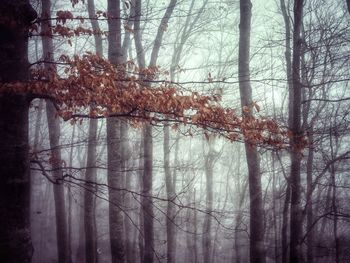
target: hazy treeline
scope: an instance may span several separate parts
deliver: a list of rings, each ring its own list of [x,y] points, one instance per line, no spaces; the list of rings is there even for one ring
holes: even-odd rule
[[[53,71],[65,78],[67,73],[60,57],[95,53],[136,78],[144,81],[149,89],[168,83],[185,94],[191,92],[219,96],[221,105],[233,108],[246,119],[273,118],[282,129],[289,129],[288,146],[271,145],[255,145],[247,141],[231,141],[218,135],[218,131],[207,132],[198,127],[177,121],[153,122],[134,122],[129,116],[100,118],[73,118],[65,122],[59,116],[57,102],[47,97],[34,95],[26,112],[16,118],[22,97],[10,98],[0,93],[1,176],[9,177],[0,190],[1,225],[12,226],[0,232],[2,244],[0,262],[172,262],[350,262],[349,158],[350,84],[350,14],[346,0],[325,1],[321,0],[265,1],[231,0],[224,1],[198,0],[177,1],[129,0],[122,1],[104,0],[69,1],[65,0],[31,0],[30,4],[40,18],[29,27],[28,52],[22,52],[29,59],[28,68]],[[1,47],[7,52],[0,51],[0,82],[31,80],[30,72],[24,77],[15,71],[7,72],[10,50],[19,48],[6,46],[9,40],[24,41],[8,35],[4,23],[0,18]],[[17,158],[6,156],[19,145],[10,140],[24,141],[28,133],[28,147]],[[5,186],[15,177],[28,179],[25,189]],[[0,10],[0,17],[13,16],[11,0]],[[132,71],[137,69],[160,69],[152,76]],[[92,103],[85,109],[86,117],[100,106]],[[14,237],[13,230],[22,227],[27,234]],[[19,129],[23,132],[15,138],[10,134]],[[16,163],[30,164],[19,171]],[[28,245],[13,245],[12,238]],[[16,0],[17,5],[29,3],[23,0]],[[122,83],[120,88],[128,88],[128,84]],[[30,196],[30,205],[23,201]],[[19,121],[10,120],[8,113]],[[30,173],[30,178],[25,175],[26,168]],[[19,212],[23,207],[30,212]]]

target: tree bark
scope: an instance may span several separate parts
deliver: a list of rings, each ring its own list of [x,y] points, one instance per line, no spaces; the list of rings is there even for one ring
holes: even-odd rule
[[[56,182],[53,186],[54,200],[55,208],[56,230],[57,246],[58,258],[58,262],[66,263],[71,262],[69,255],[68,244],[67,218],[66,214],[65,205],[64,186],[61,180],[63,177],[63,173],[61,167],[62,162],[60,150],[59,145],[60,131],[59,120],[56,114],[56,109],[50,101],[47,101],[46,109],[47,115],[49,135],[50,140],[51,156],[51,163],[53,171],[53,178]]]
[[[314,158],[313,129],[312,125],[309,129],[308,141],[310,144],[308,151],[308,157],[306,166],[307,166],[307,185],[306,208],[306,219],[307,227],[306,225],[307,233],[307,263],[314,263],[314,232],[313,220],[314,222],[313,215],[313,197],[312,199],[313,193],[313,172]]]
[[[84,193],[84,218],[85,240],[85,255],[87,263],[94,263],[98,262],[97,247],[97,231],[95,221],[95,208],[96,198],[94,194],[96,190],[96,186],[90,183],[86,183]],[[86,169],[85,178],[86,182],[96,182],[97,176],[95,166],[96,166],[97,148],[97,137],[98,119],[89,119],[89,128]],[[97,55],[101,56],[103,55],[102,38],[100,34],[94,34],[94,38],[96,53]],[[87,6],[89,17],[95,17],[95,7],[94,0],[87,0]],[[92,28],[95,32],[99,32],[100,30],[99,24],[97,20],[91,19],[91,24]],[[91,105],[91,111],[95,105]]]
[[[288,114],[289,118],[288,121],[290,127],[291,125],[292,108],[293,98],[293,94],[292,89],[293,85],[292,78],[292,59],[291,40],[292,42],[290,20],[286,5],[286,0],[280,0],[280,7],[281,9],[285,27],[285,52],[286,70],[288,89],[289,100],[288,101]],[[282,262],[289,263],[288,250],[289,246],[288,245],[288,227],[289,211],[291,190],[289,177],[286,181],[287,186],[286,189],[286,193],[283,207],[282,218],[281,240],[282,244]]]
[[[152,195],[152,191],[153,179],[152,181],[153,173],[153,147],[152,128],[150,124],[146,124],[146,126],[143,130],[144,146],[144,162],[142,184],[143,182],[142,193],[143,195],[142,200],[142,204],[144,219],[143,217],[144,237],[144,253],[142,263],[152,263],[154,255],[154,240],[153,231],[154,225],[153,221],[154,217]]]
[[[143,129],[143,156],[144,160],[143,173],[143,184],[142,191],[143,195],[141,204],[143,212],[144,242],[144,249],[142,262],[147,263],[153,262],[154,254],[154,236],[153,230],[154,226],[153,219],[154,215],[153,210],[152,189],[153,177],[153,147],[152,126],[146,123]],[[164,33],[164,29],[167,25],[175,7],[177,0],[171,0],[159,25],[152,50],[149,67],[155,67],[157,62],[159,52],[162,42]],[[134,33],[135,37],[135,44],[137,55],[137,60],[140,68],[145,68],[145,53],[142,45],[140,24],[141,14],[141,0],[136,0],[135,5]]]
[[[291,193],[290,186],[289,182],[287,182],[285,198],[283,206],[282,217],[281,239],[282,245],[282,261],[283,263],[287,263],[289,262],[288,251],[288,222],[289,216],[288,218],[289,213],[290,201],[290,197]]]
[[[65,200],[64,187],[62,181],[63,173],[61,167],[62,163],[59,139],[60,141],[60,121],[56,114],[56,109],[51,101],[46,101],[46,109],[48,125],[49,137],[51,152],[51,165],[53,169],[53,177],[56,182],[53,186],[54,200],[55,206],[56,228],[58,261],[66,263],[71,262],[69,254],[68,234],[67,227],[67,219],[65,205]],[[42,37],[43,51],[43,55],[46,61],[54,61],[53,56],[54,51],[53,46],[52,38],[45,36]],[[43,17],[50,18],[51,10],[51,2],[42,0],[42,13]],[[49,32],[51,25],[49,18],[48,20],[42,22],[42,32]],[[48,64],[45,64],[45,70],[55,70],[55,68]]]
[[[176,247],[176,231],[174,222],[175,218],[175,206],[173,202],[172,202],[175,196],[175,186],[173,183],[171,171],[170,166],[170,138],[169,125],[164,125],[164,142],[163,146],[164,158],[164,167],[165,181],[167,197],[166,223],[167,243],[167,262],[171,263],[175,263]]]
[[[289,105],[293,108],[290,112],[291,116],[289,116],[290,129],[292,133],[291,142],[291,165],[290,172],[291,194],[290,238],[290,262],[297,263],[302,261],[301,239],[302,231],[301,191],[300,178],[300,168],[302,156],[300,150],[300,142],[302,134],[301,125],[301,90],[302,88],[300,80],[301,46],[301,31],[303,7],[303,0],[295,0],[294,4],[293,49],[292,74],[293,83],[292,88],[292,103]]]
[[[89,128],[87,156],[87,167],[85,175],[85,179],[86,181],[84,191],[84,218],[85,240],[85,255],[87,263],[95,263],[98,261],[97,250],[97,238],[95,224],[94,222],[95,218],[95,198],[94,194],[96,191],[96,186],[90,182],[96,182],[96,169],[93,167],[96,165],[97,127],[97,120],[90,119]]]
[[[24,95],[0,94],[0,173],[2,177],[2,182],[0,186],[0,262],[21,262],[26,263],[31,261],[33,250],[30,233],[30,185],[28,151],[28,117],[29,99]],[[4,0],[0,6],[0,15],[2,19],[0,22],[0,81],[3,83],[15,81],[26,81],[28,77],[27,42],[27,35],[30,22],[36,18],[36,13],[27,0]]]
[[[265,262],[264,243],[264,213],[262,199],[262,193],[260,173],[260,160],[256,146],[245,142],[246,158],[247,160],[248,170],[250,205],[250,263],[258,263]],[[240,0],[240,23],[239,27],[240,31],[239,44],[239,84],[241,100],[241,108],[246,107],[250,108],[252,104],[252,91],[250,81],[250,69],[249,65],[250,57],[250,42],[251,14],[252,5],[249,0]],[[252,112],[242,110],[244,118],[252,118]]]
[[[109,215],[110,237],[111,246],[112,262],[125,262],[126,259],[125,252],[124,214],[120,207],[123,206],[123,194],[120,190],[116,190],[124,187],[124,172],[122,171],[123,163],[122,157],[121,128],[120,120],[116,118],[107,118],[107,141],[108,163],[108,173],[107,171],[109,190]],[[108,40],[108,60],[117,67],[121,65],[123,61],[123,55],[121,41],[121,22],[120,1],[108,0],[108,27],[109,31]]]
[[[205,164],[206,186],[206,214],[204,219],[203,230],[202,249],[203,247],[203,262],[208,263],[212,262],[212,242],[211,231],[212,233],[211,224],[212,224],[211,219],[211,215],[213,208],[213,168],[215,155],[213,147],[214,142],[214,138],[210,138],[208,143],[209,147],[209,151],[205,157]]]

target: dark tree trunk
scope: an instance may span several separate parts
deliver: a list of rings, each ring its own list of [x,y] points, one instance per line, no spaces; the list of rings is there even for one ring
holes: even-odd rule
[[[0,187],[0,261],[5,262],[14,263],[19,262],[24,263],[31,262],[33,250],[30,233],[30,185],[28,151],[28,115],[29,101],[25,95],[14,95],[0,93],[0,173],[2,180]],[[1,18],[0,25],[0,82],[4,83],[14,81],[26,81],[28,77],[27,44],[28,25],[36,18],[36,13],[32,8],[27,0],[3,0],[0,6],[0,14]]]
[[[8,95],[0,97],[0,147],[1,151],[0,158],[0,173],[3,178],[0,187],[0,262],[31,262],[31,259],[33,251],[30,234],[30,215],[29,211],[30,205],[30,186],[29,173],[28,150],[28,100],[22,96],[13,96]]]
[[[295,0],[294,5],[294,20],[293,43],[292,80],[293,78],[292,93],[292,102],[290,105],[292,108],[289,118],[290,129],[292,133],[291,144],[291,165],[290,172],[291,194],[290,239],[290,262],[297,263],[302,261],[301,239],[302,231],[301,191],[300,178],[300,168],[302,156],[300,150],[300,142],[302,134],[301,127],[301,83],[300,79],[301,47],[301,30],[302,22],[303,0]]]
[[[245,147],[248,170],[250,201],[250,263],[256,263],[265,262],[264,243],[264,213],[262,199],[262,194],[260,168],[260,161],[257,149],[257,147],[246,142]],[[250,57],[250,42],[251,14],[252,5],[249,0],[240,0],[240,23],[239,27],[240,31],[239,46],[239,82],[241,101],[241,106],[250,108],[252,104],[252,91],[250,81],[250,69],[249,65]],[[252,118],[252,111],[242,111],[245,118]]]

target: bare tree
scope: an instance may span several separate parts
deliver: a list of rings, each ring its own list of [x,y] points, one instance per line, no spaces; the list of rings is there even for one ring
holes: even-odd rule
[[[142,131],[143,143],[143,158],[144,162],[143,167],[142,207],[143,213],[144,243],[144,250],[142,262],[146,263],[153,262],[154,252],[154,241],[153,232],[154,226],[153,219],[154,215],[153,210],[152,194],[153,174],[153,145],[152,128],[150,124],[146,124]],[[171,0],[159,25],[152,50],[149,65],[150,68],[156,67],[158,56],[162,42],[164,33],[169,21],[178,0]],[[135,44],[137,55],[137,60],[140,68],[145,68],[146,65],[144,49],[142,45],[140,22],[141,18],[141,0],[136,0],[135,5],[135,18],[134,20]]]
[[[296,0],[294,3],[294,14],[293,37],[293,44],[292,77],[293,81],[292,90],[292,102],[289,106],[293,108],[290,112],[291,116],[289,116],[290,122],[290,129],[292,133],[291,142],[291,165],[290,172],[291,194],[290,228],[290,262],[295,262],[297,263],[302,261],[301,239],[302,231],[301,196],[300,169],[302,154],[301,156],[300,148],[301,140],[303,135],[301,128],[301,93],[302,88],[300,75],[301,53],[302,44],[301,37],[301,33],[303,9],[303,0]]]
[[[62,179],[63,177],[61,152],[60,147],[60,137],[61,133],[60,126],[60,120],[56,114],[56,109],[51,101],[46,101],[46,110],[48,125],[49,137],[51,152],[51,165],[53,169],[53,177],[56,182],[53,186],[54,199],[55,203],[56,229],[58,261],[62,263],[67,263],[71,262],[69,251],[67,220],[65,205],[65,198],[64,187]],[[46,36],[42,36],[43,52],[43,56],[46,61],[50,62],[54,61],[53,55],[54,51],[52,38]],[[50,32],[51,22],[50,24],[51,12],[51,2],[49,1],[42,1],[42,15],[48,19],[42,23],[42,28],[43,32]],[[54,66],[49,64],[45,64],[45,68],[49,71],[54,71],[56,70]]]
[[[96,190],[96,186],[90,183],[86,183],[84,194],[84,208],[85,242],[85,254],[86,262],[93,263],[98,262],[97,247],[97,231],[95,221],[95,197],[94,193]],[[85,178],[87,182],[96,182],[96,163],[97,151],[96,153],[97,145],[97,135],[98,119],[90,119],[89,122],[88,145],[87,152],[87,158]],[[96,52],[97,55],[102,56],[103,54],[102,39],[101,35],[95,34],[94,36]],[[95,17],[95,5],[94,0],[88,0],[87,6],[89,17]],[[91,25],[94,32],[99,32],[100,30],[99,24],[97,20],[91,19]],[[95,105],[91,105],[91,109],[92,111]]]
[[[260,167],[260,162],[258,152],[256,146],[246,142],[245,144],[246,156],[248,168],[250,207],[250,262],[254,263],[265,262],[264,241],[264,213],[262,199],[262,195]],[[238,73],[241,102],[243,117],[248,119],[253,117],[252,110],[252,90],[250,82],[250,70],[249,66],[250,56],[250,38],[251,20],[252,12],[251,14],[252,5],[249,0],[240,0],[240,23],[239,27],[240,31],[239,44],[239,66]]]

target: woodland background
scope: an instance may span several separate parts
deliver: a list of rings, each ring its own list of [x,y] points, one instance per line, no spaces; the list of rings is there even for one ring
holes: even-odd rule
[[[0,187],[0,262],[285,262],[350,262],[349,157],[350,3],[344,0],[271,0],[267,1],[229,0],[172,0],[168,1],[140,0],[117,1],[89,0],[82,1],[54,0],[6,0],[0,10],[0,173],[4,181]]]

